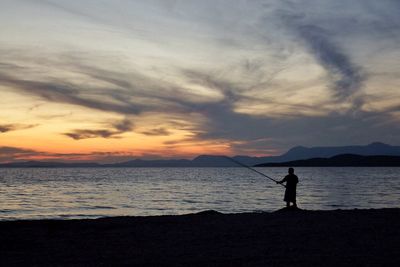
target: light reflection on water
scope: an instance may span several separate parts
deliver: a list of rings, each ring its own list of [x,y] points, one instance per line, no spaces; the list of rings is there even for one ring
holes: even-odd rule
[[[91,218],[107,216],[122,216],[127,215],[136,216],[192,213],[211,209],[226,213],[260,211],[273,211],[284,206],[283,197],[284,189],[273,182],[243,168],[73,168],[51,169],[42,168],[38,169],[0,169],[0,220],[17,219],[62,218]],[[296,168],[296,173],[299,177],[298,194],[299,206],[304,209],[338,209],[399,207],[400,197],[399,168]],[[286,173],[288,168],[258,168],[263,172],[280,180]]]

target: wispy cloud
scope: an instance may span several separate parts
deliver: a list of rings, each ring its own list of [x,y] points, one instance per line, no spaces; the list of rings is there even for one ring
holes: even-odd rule
[[[38,126],[36,125],[17,124],[0,124],[0,133],[4,133],[14,131],[28,129],[32,128]]]
[[[145,135],[152,136],[167,136],[171,134],[171,133],[168,129],[164,128],[156,128],[148,130],[145,131],[141,131],[140,133]]]
[[[22,91],[23,93],[35,96],[39,96],[45,100],[55,102],[75,105],[105,111],[117,112],[125,114],[136,114],[140,112],[140,108],[133,105],[128,106],[123,104],[118,104],[107,102],[108,101],[97,100],[80,96],[82,92],[83,88],[80,88],[75,85],[71,84],[66,81],[51,81],[53,80],[42,81],[28,80],[16,78],[5,74],[0,73],[0,82],[4,85],[8,86],[16,90]]]
[[[76,162],[101,162],[105,163],[110,162],[121,162],[129,160],[136,157],[130,153],[122,151],[107,152],[101,151],[94,151],[90,153],[53,153],[31,149],[22,148],[18,147],[4,147],[0,147],[0,163],[20,161],[28,161],[32,160],[43,161]]]
[[[41,155],[47,154],[43,152],[39,152],[34,150],[22,148],[12,147],[2,146],[4,147],[0,147],[0,162],[7,162],[16,161],[22,159],[29,159],[32,157],[43,156]]]
[[[360,66],[355,65],[347,54],[336,44],[329,38],[330,33],[319,27],[314,25],[305,25],[299,26],[297,22],[291,22],[296,25],[295,27],[298,33],[312,53],[325,69],[328,71],[330,79],[332,80],[337,97],[341,100],[345,99],[360,90],[367,76],[363,72]]]
[[[78,129],[71,132],[65,133],[63,134],[75,140],[87,139],[92,138],[120,138],[121,134],[128,132],[130,132],[134,129],[134,125],[130,120],[126,119],[119,122],[114,123],[110,125],[110,128],[104,129]]]

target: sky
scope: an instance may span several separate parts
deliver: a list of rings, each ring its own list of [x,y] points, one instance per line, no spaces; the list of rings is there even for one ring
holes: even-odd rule
[[[52,160],[118,162],[134,158],[156,159],[163,158],[192,158],[200,154],[248,155],[255,156],[278,155],[295,146],[327,146],[365,144],[377,141],[400,145],[400,1],[396,0],[229,0],[136,0],[0,0],[0,162],[31,160]]]

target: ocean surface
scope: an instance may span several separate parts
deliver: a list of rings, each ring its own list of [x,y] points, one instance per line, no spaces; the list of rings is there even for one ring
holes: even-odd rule
[[[59,218],[60,219],[85,218],[93,218],[109,216],[140,216],[195,213],[206,210],[214,210],[225,213],[273,211],[284,207],[283,197],[284,191],[283,187],[245,168],[48,168],[34,168],[30,169],[0,169],[0,220]],[[295,170],[300,180],[297,191],[299,207],[312,210],[387,208],[400,207],[400,168],[331,168],[296,168]],[[287,168],[256,168],[260,171],[276,179],[282,179],[287,172]]]

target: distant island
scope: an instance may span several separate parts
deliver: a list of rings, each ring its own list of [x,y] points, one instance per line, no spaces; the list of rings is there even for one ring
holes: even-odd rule
[[[309,147],[297,146],[289,150],[284,154],[277,156],[255,157],[238,155],[231,158],[239,162],[249,166],[273,166],[264,164],[276,163],[274,166],[289,166],[281,164],[288,164],[292,166],[298,166],[288,162],[307,160],[313,160],[308,163],[300,163],[303,164],[310,164],[306,166],[322,166],[320,162],[314,160],[318,159],[327,162],[325,159],[345,154],[350,154],[362,156],[400,156],[400,146],[394,146],[378,142],[363,146],[350,146],[328,147]],[[125,162],[109,164],[91,163],[58,162],[52,161],[47,162],[37,161],[16,162],[0,164],[0,168],[70,168],[83,167],[87,168],[98,167],[237,167],[239,166],[224,156],[214,155],[201,155],[193,159],[167,159],[153,160],[135,159]],[[342,159],[343,163],[339,166],[346,166],[345,161],[352,165],[351,158]],[[376,158],[370,158],[371,162],[366,165],[371,166],[373,160],[379,160]],[[326,166],[333,166],[325,162]]]
[[[299,160],[277,163],[267,163],[255,165],[255,167],[400,167],[400,156],[388,156],[384,155],[370,156],[365,156],[350,154],[344,154],[328,158],[314,158],[303,160]]]

